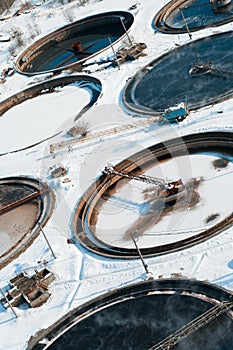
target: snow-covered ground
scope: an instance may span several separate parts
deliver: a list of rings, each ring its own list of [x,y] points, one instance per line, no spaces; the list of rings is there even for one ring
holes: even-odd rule
[[[153,124],[122,134],[75,146],[69,153],[66,148],[51,155],[49,151],[50,144],[68,139],[65,131],[70,120],[70,127],[73,122],[73,115],[89,102],[89,95],[85,90],[66,87],[62,91],[29,100],[11,109],[0,118],[0,154],[33,144],[62,130],[59,135],[32,148],[16,153],[10,153],[0,157],[0,177],[23,175],[33,176],[47,182],[55,192],[56,202],[54,213],[44,229],[56,255],[55,260],[41,234],[27,250],[0,271],[0,287],[4,289],[15,274],[24,271],[33,274],[33,269],[42,267],[44,260],[48,261],[48,268],[56,275],[56,279],[50,286],[51,297],[44,305],[36,309],[22,308],[16,310],[19,317],[15,319],[10,309],[5,310],[0,304],[0,349],[19,350],[25,349],[29,338],[41,329],[49,326],[70,310],[95,297],[109,290],[140,281],[145,277],[143,267],[139,259],[132,260],[108,259],[90,253],[78,244],[67,244],[67,238],[72,238],[71,222],[75,207],[85,191],[99,176],[101,171],[108,162],[114,164],[143,149],[160,141],[193,133],[216,130],[233,131],[232,100],[227,101],[192,112],[181,124],[174,126]],[[151,25],[154,15],[168,0],[141,0],[134,12],[135,20],[129,33],[135,41],[147,43],[146,56],[116,68],[111,68],[97,72],[98,64],[90,66],[93,76],[99,79],[103,85],[103,94],[97,102],[82,118],[90,124],[91,132],[129,123],[138,119],[127,114],[121,104],[121,94],[127,80],[153,59],[171,49],[188,42],[188,35],[166,35],[154,32]],[[168,277],[175,272],[191,278],[206,280],[233,291],[233,232],[231,228],[203,243],[176,253],[145,259],[155,278],[161,275]],[[0,22],[0,33],[10,33],[17,27],[23,32],[24,48],[32,42],[28,28],[34,26],[39,33],[34,40],[66,24],[67,20],[64,11],[71,11],[75,20],[97,13],[113,10],[127,10],[136,0],[90,0],[86,6],[78,6],[78,0],[63,6],[52,0],[34,8],[31,12]],[[231,195],[232,163],[220,171],[225,175],[214,178],[216,171],[210,164],[215,155],[200,155],[190,157],[191,171],[186,178],[203,176],[214,181],[205,181],[205,186],[200,186],[201,201],[191,215],[185,215],[182,229],[203,225],[204,218],[215,212],[221,214],[217,221],[230,213]],[[45,79],[51,75],[29,77],[14,73],[0,88],[0,100]],[[13,64],[9,52],[12,42],[0,42],[0,71]],[[63,178],[53,179],[49,176],[49,168],[61,163],[68,171],[67,177],[72,181],[63,183]],[[193,39],[232,29],[232,23],[216,28],[210,28],[193,33]],[[131,212],[120,209],[120,216],[114,215],[111,220],[113,226],[125,225]],[[170,224],[168,216],[152,229],[166,231]],[[182,166],[170,170],[170,176],[180,176],[183,170]],[[109,228],[110,224],[106,219],[106,208],[99,222]],[[114,57],[110,49],[101,55],[102,58]],[[212,200],[212,190],[217,190],[218,203]],[[23,1],[16,0],[12,14]],[[138,195],[134,198],[131,190],[129,201],[138,200]],[[147,172],[151,175],[156,175],[155,168]],[[169,162],[162,165],[170,167]],[[97,55],[94,60],[101,59]],[[168,171],[160,168],[160,172]]]

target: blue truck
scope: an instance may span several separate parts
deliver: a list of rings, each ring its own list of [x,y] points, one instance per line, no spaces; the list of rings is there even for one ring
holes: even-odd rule
[[[164,112],[161,117],[159,121],[161,123],[168,121],[169,122],[179,122],[185,119],[189,113],[188,107],[186,102],[183,101],[179,103],[172,107],[170,107],[164,110]]]

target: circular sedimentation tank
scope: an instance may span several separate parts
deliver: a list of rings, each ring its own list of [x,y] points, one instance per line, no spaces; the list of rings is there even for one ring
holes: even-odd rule
[[[193,32],[204,28],[211,27],[219,26],[231,22],[233,19],[233,5],[232,1],[227,5],[216,8],[211,2],[210,0],[172,0],[161,9],[155,16],[152,23],[154,28],[164,33],[171,34],[187,33],[187,31]]]
[[[28,248],[41,231],[41,227],[43,227],[51,216],[54,207],[55,199],[55,195],[48,185],[36,179],[27,177],[9,177],[9,178],[0,178],[0,231],[1,235],[0,256],[0,268],[1,268],[10,262]]]
[[[232,160],[233,150],[232,133],[216,132],[208,132],[199,134],[189,135],[157,144],[135,154],[115,166],[115,170],[134,176],[142,175],[155,179],[176,181],[181,179],[184,186],[174,201],[169,201],[158,196],[158,186],[151,183],[146,183],[130,178],[124,178],[115,173],[109,174],[103,173],[98,179],[86,192],[77,205],[73,219],[73,230],[79,242],[86,248],[101,255],[119,258],[134,258],[139,257],[133,238],[137,241],[138,246],[144,256],[156,256],[183,249],[200,243],[216,235],[232,225],[233,219],[230,201],[231,195],[230,178],[233,167]]]
[[[115,11],[94,15],[77,21],[58,29],[35,42],[20,55],[16,61],[15,67],[18,72],[28,75],[38,74],[53,71],[59,71],[65,68],[73,68],[79,71],[81,66],[86,60],[103,51],[113,43],[122,38],[125,34],[125,29],[128,30],[134,21],[134,17],[131,13],[123,11]]]
[[[124,90],[123,95],[123,102],[130,111],[145,114],[159,114],[167,108],[171,107],[185,100],[190,110],[194,110],[202,107],[222,101],[232,96],[233,68],[232,61],[233,47],[232,43],[233,37],[233,31],[230,31],[200,39],[170,51],[150,63],[141,70],[129,81]],[[203,64],[210,68],[203,71],[199,70],[199,74],[195,75],[191,73],[194,66]]]
[[[97,79],[87,75],[73,75],[60,78],[52,79],[21,91],[0,102],[0,122],[1,130],[0,134],[1,138],[0,143],[0,156],[8,153],[17,152],[34,146],[51,138],[59,133],[63,132],[65,127],[65,123],[70,121],[71,116],[76,120],[82,116],[98,99],[102,90],[102,83]],[[81,90],[85,90],[89,98],[89,102],[81,108],[79,98]],[[46,100],[48,108],[45,115],[40,115],[40,107],[44,106],[44,100],[49,98],[48,94],[54,94],[50,101]],[[12,125],[20,125],[20,131],[16,128],[12,128]],[[63,105],[58,101],[59,97],[62,101]],[[31,109],[35,109],[34,114],[31,113]],[[7,134],[9,138],[3,138]],[[35,118],[38,114],[40,119]],[[37,105],[36,110],[33,104]],[[59,104],[60,111],[57,110]],[[70,105],[64,105],[70,103]],[[77,109],[79,112],[77,115]]]
[[[122,349],[128,350],[165,349],[171,344],[171,348],[182,350],[190,349],[195,350],[231,350],[233,337],[232,332],[233,328],[232,311],[233,299],[231,293],[217,286],[198,281],[188,280],[165,279],[140,283],[109,292],[81,306],[70,312],[47,330],[43,330],[40,335],[34,338],[29,344],[27,350],[52,349],[60,350],[65,348],[69,350],[76,348],[89,350]]]

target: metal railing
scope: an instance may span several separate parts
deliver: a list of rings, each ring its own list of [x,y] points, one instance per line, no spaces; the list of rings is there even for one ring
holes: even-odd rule
[[[190,335],[197,331],[199,329],[218,317],[219,316],[229,310],[233,307],[233,301],[222,301],[220,304],[216,305],[199,316],[190,322],[158,343],[148,349],[149,350],[168,350],[173,346],[174,346]]]

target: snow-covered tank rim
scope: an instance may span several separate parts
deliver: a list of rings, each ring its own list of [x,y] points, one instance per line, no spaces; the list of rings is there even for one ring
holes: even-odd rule
[[[184,8],[190,4],[194,4],[194,8],[195,6],[195,2],[197,2],[197,0],[193,1],[193,0],[173,0],[169,2],[163,7],[162,7],[152,20],[152,25],[153,29],[168,34],[178,34],[187,33],[187,28],[180,28],[169,26],[166,22],[169,17],[174,13],[172,12],[179,10],[179,8]],[[223,19],[215,21],[212,21],[214,22],[203,25],[193,26],[189,26],[189,31],[192,32],[207,28],[220,26],[224,24],[226,24],[232,22],[233,18],[233,14],[231,12],[231,15]],[[211,7],[210,1],[206,0],[206,4],[207,4]]]
[[[204,133],[187,135],[182,137],[166,141],[166,142],[157,144],[135,154],[116,165],[117,169],[121,171],[130,172],[149,166],[152,160],[151,156],[158,162],[171,158],[170,150],[172,150],[172,157],[175,157],[186,154],[195,154],[202,152],[215,151],[233,156],[233,138],[231,132],[206,132]],[[72,231],[79,242],[87,249],[97,254],[114,258],[123,258],[132,259],[139,258],[137,250],[129,248],[117,247],[109,244],[99,239],[92,231],[90,227],[91,218],[102,195],[119,181],[119,176],[102,174],[94,184],[86,191],[77,205],[72,220]],[[218,223],[201,232],[184,239],[162,245],[153,246],[146,248],[139,248],[144,256],[157,256],[181,250],[198,244],[218,234],[232,225],[233,221],[233,214],[230,214]]]
[[[36,335],[29,340],[27,350],[50,349],[59,344],[59,340],[71,330],[80,324],[85,320],[88,321],[88,317],[94,316],[105,309],[107,313],[114,307],[117,311],[122,302],[127,308],[127,303],[133,300],[136,302],[135,307],[140,304],[141,299],[143,308],[143,301],[152,298],[159,298],[159,296],[163,296],[165,300],[177,297],[181,303],[183,297],[184,309],[188,309],[189,305],[186,298],[190,298],[194,304],[209,309],[216,305],[219,305],[222,301],[226,301],[232,302],[233,296],[231,292],[221,287],[209,283],[205,281],[193,280],[183,278],[163,279],[157,279],[133,284],[110,291],[87,302],[71,311],[57,321],[47,329],[43,329]],[[124,318],[127,323],[130,318],[130,313],[124,313]],[[226,312],[226,318],[232,326],[232,317]],[[72,340],[74,342],[74,334],[76,337],[80,333],[73,333]],[[198,316],[203,311],[197,307]],[[176,313],[169,313],[169,317],[173,317]],[[126,340],[128,335],[126,330],[125,338]],[[118,320],[117,317],[111,319],[114,323],[114,319]],[[149,313],[151,310],[144,309]],[[89,338],[90,333],[85,336]],[[156,321],[156,313],[154,315]],[[92,343],[96,341],[96,338]]]
[[[152,61],[136,73],[127,83],[122,94],[123,105],[131,112],[144,115],[161,115],[165,108],[173,106],[175,104],[169,104],[170,100],[168,96],[167,97],[168,87],[162,90],[166,92],[162,97],[162,99],[167,101],[168,105],[165,107],[159,104],[156,99],[156,94],[153,94],[153,100],[159,106],[153,109],[152,109],[136,99],[135,92],[142,80],[146,78],[147,80],[147,87],[150,82],[148,80],[148,75],[161,64],[175,57],[175,61],[179,64],[178,60],[184,57],[184,52],[189,51],[192,59],[195,64],[197,56],[201,56],[200,55],[196,47],[198,45],[203,45],[214,44],[213,40],[221,41],[221,45],[224,45],[224,41],[220,39],[228,40],[230,44],[233,34],[232,30],[226,32],[220,33],[198,39],[189,43],[169,51]],[[231,67],[231,71],[229,73],[229,89],[225,88],[226,84],[218,84],[225,89],[221,93],[212,95],[209,97],[204,96],[203,100],[192,102],[190,100],[197,94],[193,94],[194,89],[190,90],[190,99],[184,86],[183,96],[187,101],[188,110],[194,110],[232,98],[233,93],[231,84],[233,71],[233,67]],[[186,73],[186,67],[182,67],[183,71],[179,70],[179,78],[181,79],[181,73],[185,75],[185,83],[189,79],[196,87],[197,83],[196,78],[189,75],[189,69]],[[177,76],[169,82],[182,86],[183,78],[179,81],[176,80]],[[192,61],[185,56],[185,62],[191,69]],[[161,75],[158,85],[163,76],[162,74],[168,74],[168,69],[160,71]],[[149,89],[145,88],[141,91],[145,91],[147,96],[149,96]],[[175,99],[174,88],[172,91],[172,98]],[[155,73],[154,80],[152,77],[152,82],[157,82]],[[210,90],[206,89],[206,94],[210,94]],[[176,103],[182,102],[176,97]],[[232,45],[229,45],[229,49],[232,50]],[[216,55],[217,50],[213,50],[214,54]],[[154,92],[155,88],[153,83],[152,87]],[[204,74],[200,79],[205,79]],[[216,77],[211,76],[212,81]],[[204,54],[208,56],[208,51]],[[198,58],[201,62],[202,57]],[[202,98],[203,94],[199,93]],[[230,56],[226,54],[226,58]]]
[[[54,208],[55,202],[55,195],[51,188],[45,183],[35,178],[24,176],[18,176],[16,177],[8,177],[0,179],[0,185],[4,191],[4,186],[8,186],[8,188],[12,188],[14,191],[14,187],[21,188],[31,192],[31,198],[26,199],[26,203],[35,200],[38,204],[38,209],[39,211],[37,217],[35,217],[34,224],[32,228],[30,228],[30,233],[25,233],[23,237],[13,246],[7,251],[2,254],[0,258],[0,269],[9,263],[23,252],[29,247],[39,234],[42,226],[43,228],[51,216]],[[7,205],[1,206],[5,203],[0,203],[1,205],[0,212],[1,210],[1,216],[9,212]],[[19,207],[24,204],[24,200],[25,199],[21,198],[16,206],[13,202],[13,209]],[[11,206],[11,203],[8,204]]]
[[[74,35],[87,27],[89,29],[93,24],[97,25],[106,23],[106,24],[117,19],[123,19],[128,23],[125,26],[128,32],[134,21],[134,16],[130,12],[124,11],[112,11],[93,15],[79,20],[72,23],[64,26],[46,35],[32,44],[22,52],[16,60],[15,65],[15,70],[19,73],[27,75],[33,75],[51,72],[58,72],[64,69],[71,68],[80,70],[82,65],[86,60],[94,57],[102,52],[106,50],[110,47],[110,43],[103,48],[98,50],[91,55],[86,58],[81,59],[74,63],[70,64],[65,64],[58,68],[54,68],[42,70],[37,71],[32,69],[31,71],[26,68],[33,60],[35,58],[40,55],[42,51],[51,48],[54,44],[59,45],[64,41],[75,37]],[[114,41],[114,44],[120,41],[124,37],[126,36],[125,32],[120,35],[118,39]]]
[[[26,101],[37,96],[51,93],[58,87],[64,87],[73,83],[81,83],[76,87],[91,90],[90,102],[80,111],[77,117],[81,117],[83,113],[84,113],[95,104],[99,97],[101,93],[102,89],[102,84],[98,79],[91,76],[81,74],[83,75],[74,75],[48,80],[21,91],[11,96],[0,102],[0,117],[4,117],[4,113],[13,107]],[[91,83],[93,83],[98,89],[92,89]],[[30,145],[27,148],[33,147],[39,143]],[[24,149],[19,149],[11,152],[18,152]],[[1,156],[10,152],[7,152],[0,155]],[[42,142],[46,140],[42,140]]]

